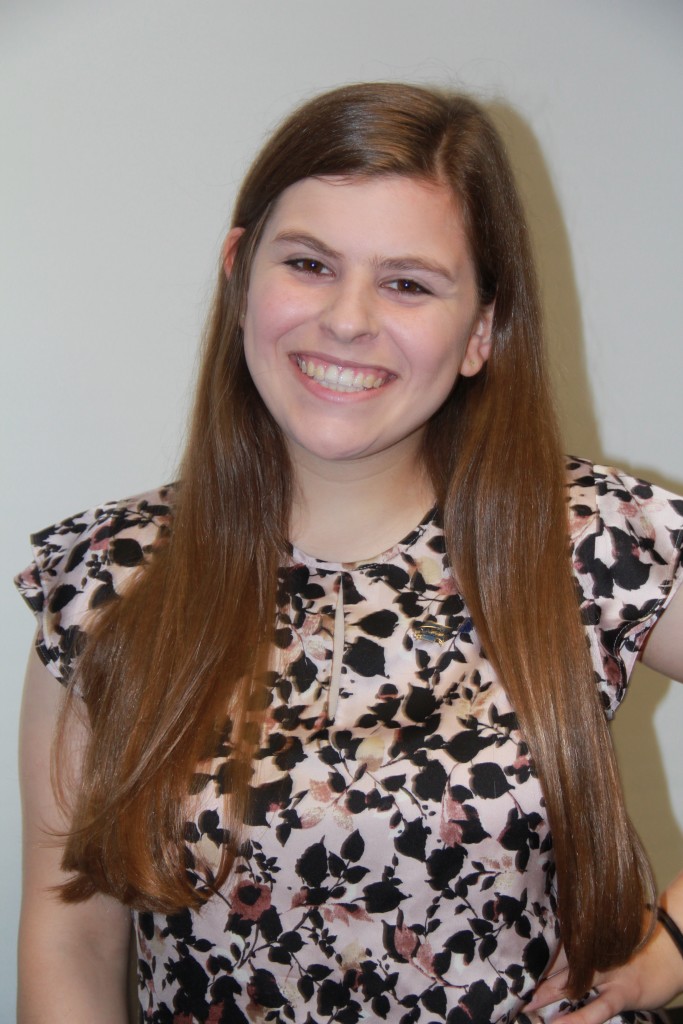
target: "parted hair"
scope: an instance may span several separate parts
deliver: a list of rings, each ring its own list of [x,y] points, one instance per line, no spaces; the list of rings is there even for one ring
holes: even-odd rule
[[[443,515],[447,553],[488,656],[504,681],[541,782],[554,843],[560,927],[575,996],[587,991],[593,973],[626,961],[641,940],[644,907],[651,899],[652,881],[645,856],[626,816],[617,768],[591,665],[570,565],[563,457],[546,373],[536,277],[524,216],[502,141],[485,112],[470,97],[390,82],[344,86],[306,102],[281,124],[258,155],[239,190],[232,223],[244,229],[229,279],[221,269],[204,351],[170,536],[121,599],[102,609],[80,661],[79,681],[91,721],[91,736],[71,809],[72,821],[62,864],[75,875],[62,889],[63,899],[77,902],[100,890],[134,907],[170,912],[210,898],[211,886],[199,890],[187,876],[183,836],[191,777],[198,763],[220,742],[228,718],[233,756],[225,814],[230,835],[213,888],[226,882],[237,850],[258,734],[258,713],[273,631],[277,569],[286,561],[293,472],[283,438],[249,376],[240,325],[254,253],[277,200],[289,186],[312,175],[404,176],[449,187],[463,219],[482,305],[495,301],[490,360],[477,376],[460,379],[425,431],[423,453]],[[60,734],[65,745],[68,703]]]

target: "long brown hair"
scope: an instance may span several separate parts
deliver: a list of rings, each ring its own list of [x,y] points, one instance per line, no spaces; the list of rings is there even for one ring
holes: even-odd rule
[[[212,887],[224,884],[235,856],[258,730],[250,725],[249,710],[257,706],[272,627],[277,567],[286,559],[291,469],[282,437],[251,381],[244,358],[240,322],[253,256],[272,208],[286,187],[311,175],[401,175],[448,184],[463,216],[483,305],[496,300],[489,364],[475,377],[460,380],[425,432],[424,457],[443,511],[447,550],[488,655],[504,680],[541,780],[554,842],[561,928],[575,995],[587,990],[593,972],[625,961],[641,939],[643,910],[652,889],[648,866],[625,812],[615,761],[589,658],[569,563],[562,455],[545,371],[536,281],[525,222],[502,143],[484,112],[468,98],[400,84],[368,84],[340,88],[304,104],[276,131],[250,169],[237,199],[233,224],[244,229],[230,280],[221,272],[209,329],[169,544],[157,553],[128,593],[100,615],[82,659],[79,673],[93,728],[63,865],[77,874],[62,890],[64,898],[79,901],[98,889],[134,906],[167,911],[200,904],[211,892],[198,890],[188,881],[182,834],[191,773],[220,741],[231,743],[235,755],[226,814],[231,837]],[[222,734],[227,713],[232,725],[228,738]]]

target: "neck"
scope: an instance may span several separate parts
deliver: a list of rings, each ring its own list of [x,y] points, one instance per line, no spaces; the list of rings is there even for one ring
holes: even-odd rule
[[[401,540],[416,524],[434,503],[434,493],[423,466],[415,453],[403,453],[397,458],[386,458],[384,454],[347,462],[319,462],[299,453],[292,453],[296,479],[289,540],[305,553],[328,561],[349,562],[369,559]]]

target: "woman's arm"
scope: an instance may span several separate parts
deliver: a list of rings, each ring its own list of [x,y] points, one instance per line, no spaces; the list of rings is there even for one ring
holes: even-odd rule
[[[18,1024],[43,1024],[47,1019],[56,1024],[126,1024],[126,979],[131,918],[127,909],[109,897],[97,896],[78,904],[64,904],[51,889],[67,878],[60,868],[61,844],[50,836],[50,829],[64,829],[64,819],[58,808],[50,778],[50,757],[52,738],[63,690],[33,652],[28,663],[22,708],[20,740],[20,774],[23,816],[23,888],[19,940],[19,973]]]
[[[659,923],[646,945],[625,965],[611,972],[596,975],[594,983],[599,993],[598,998],[569,1016],[573,1024],[602,1024],[623,1010],[652,1009],[662,1006],[683,990],[683,957],[664,928]],[[642,661],[649,667],[671,678],[683,681],[683,588],[681,588],[651,633],[642,655]],[[567,973],[563,962],[558,961],[551,970],[551,975],[538,989],[527,1009],[536,1010],[564,998]],[[683,873],[661,896],[660,902],[683,932]]]
[[[683,958],[662,925],[658,923],[651,937],[643,948],[626,964],[612,971],[595,975],[593,985],[598,991],[597,997],[581,1009],[566,1016],[572,1024],[603,1024],[624,1010],[655,1009],[664,1005],[683,991]],[[564,988],[567,978],[566,963],[561,952],[561,958],[553,967],[547,980],[540,985],[526,1010],[537,1010],[567,997]],[[683,925],[683,874],[681,874],[661,897],[660,902],[679,926]]]
[[[640,658],[644,664],[670,678],[683,682],[683,587],[681,587],[652,631]]]

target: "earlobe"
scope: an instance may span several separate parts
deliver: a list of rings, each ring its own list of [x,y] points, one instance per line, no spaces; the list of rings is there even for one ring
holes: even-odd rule
[[[460,373],[465,376],[475,376],[482,368],[488,359],[491,351],[492,341],[492,330],[494,310],[494,305],[492,304],[480,310],[472,330],[461,367]]]
[[[242,227],[234,227],[229,232],[223,245],[222,260],[224,271],[227,278],[231,277],[232,271],[237,253],[239,241],[246,229]]]

